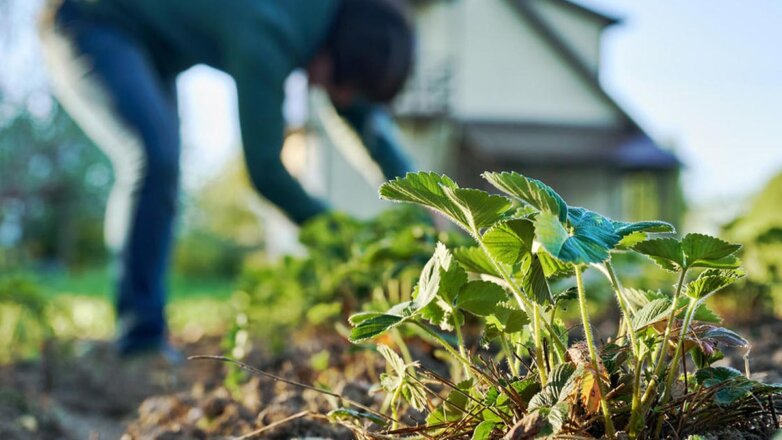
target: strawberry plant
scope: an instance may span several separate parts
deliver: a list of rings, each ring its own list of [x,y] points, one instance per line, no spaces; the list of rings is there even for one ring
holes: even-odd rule
[[[751,380],[748,373],[714,365],[724,347],[749,347],[745,338],[719,325],[720,319],[703,304],[707,298],[743,277],[736,254],[740,247],[711,236],[693,233],[676,239],[672,225],[660,221],[620,222],[583,208],[570,206],[548,185],[517,173],[483,173],[483,177],[502,194],[460,187],[454,181],[437,173],[419,172],[385,183],[379,190],[383,199],[424,206],[447,218],[473,238],[472,246],[449,247],[439,242],[421,271],[410,299],[391,305],[387,310],[362,312],[350,316],[352,342],[365,343],[401,327],[416,328],[445,350],[461,366],[450,380],[396,355],[385,345],[380,350],[390,366],[382,385],[391,395],[384,406],[391,408],[390,421],[374,432],[360,431],[369,437],[418,436],[426,438],[532,438],[545,435],[583,437],[682,438],[732,424],[753,423],[773,432],[782,385],[768,385]],[[621,313],[617,336],[600,345],[593,335],[584,278],[587,270],[595,270],[607,278]],[[677,273],[678,281],[670,292],[641,290],[623,286],[611,260],[616,253],[635,253],[647,257],[663,270]],[[573,336],[557,313],[568,300],[578,301],[580,334]],[[464,337],[467,324],[481,322],[483,334],[477,347]],[[402,405],[414,412],[425,409],[425,423],[406,422]],[[556,292],[554,282],[574,283],[576,287]]]
[[[301,257],[289,256],[246,269],[240,281],[239,292],[233,301],[237,306],[236,313],[247,317],[246,330],[275,337],[270,341],[273,348],[280,348],[287,342],[286,331],[299,326],[304,321],[313,326],[332,323],[343,318],[341,314],[358,310],[358,300],[365,302],[373,298],[382,298],[378,307],[385,307],[388,301],[397,301],[410,295],[414,279],[429,257],[431,247],[439,241],[454,243],[463,239],[454,234],[437,232],[430,222],[430,218],[422,209],[407,208],[386,211],[372,220],[361,221],[339,213],[319,217],[305,225],[299,235],[307,253]],[[230,354],[234,347],[232,341],[227,341],[226,352]]]

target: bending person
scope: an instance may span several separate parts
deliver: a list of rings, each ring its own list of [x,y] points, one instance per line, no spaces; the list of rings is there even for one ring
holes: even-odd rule
[[[153,350],[169,350],[164,310],[166,299],[165,280],[171,251],[179,180],[180,139],[175,80],[179,73],[197,64],[206,64],[230,74],[236,82],[245,159],[254,188],[299,224],[328,210],[327,204],[310,196],[282,165],[280,156],[284,132],[282,109],[285,79],[295,68],[307,68],[311,83],[324,87],[339,112],[361,135],[370,155],[389,179],[403,174],[412,168],[392,133],[383,105],[397,95],[410,71],[414,39],[403,9],[391,0],[65,0],[50,6],[41,26],[44,50],[55,93],[66,110],[111,159],[116,177],[105,219],[107,245],[118,254],[120,268],[117,287],[118,347],[123,355]]]

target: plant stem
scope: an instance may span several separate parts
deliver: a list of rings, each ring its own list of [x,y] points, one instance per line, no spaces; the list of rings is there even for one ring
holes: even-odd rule
[[[663,363],[668,343],[672,332],[673,324],[676,318],[677,305],[683,286],[687,270],[686,268],[681,271],[676,290],[673,297],[671,309],[663,338],[662,344],[660,347],[658,358],[655,364],[652,377],[645,391],[641,401],[641,405],[647,405],[657,385],[659,376],[662,372]],[[672,365],[672,368],[677,367]]]
[[[692,299],[686,311],[680,334],[679,344],[676,344],[676,349],[673,356],[663,390],[663,394],[660,400],[660,404],[665,404],[669,398],[671,393],[671,388],[679,370],[678,366],[680,358],[684,354],[682,351],[683,343],[685,340],[690,323],[699,304],[696,300]],[[663,415],[661,414],[658,420],[655,432],[656,432],[658,436],[662,429],[663,419]],[[686,370],[684,372],[686,375]]]
[[[456,316],[457,310],[452,310],[452,321],[457,339],[458,349],[460,354],[463,359],[468,359],[468,355],[467,355],[462,332],[461,327]],[[470,364],[463,364],[464,369],[466,377],[471,377]]]
[[[518,378],[519,374],[519,367],[514,355],[511,349],[508,341],[505,336],[501,333],[500,338],[501,345],[506,357],[508,365],[510,369],[513,376]]]
[[[639,345],[636,334],[632,326],[631,320],[632,316],[629,306],[625,300],[621,285],[614,271],[612,264],[608,260],[605,264],[606,271],[615,293],[626,324],[631,341],[631,345],[632,351],[635,357],[638,357],[639,353]]]
[[[548,381],[547,378],[546,364],[543,352],[541,324],[540,307],[536,302],[533,306],[533,322],[535,342],[535,354],[537,366],[541,382],[541,386],[545,387]]]
[[[465,368],[469,373],[471,365],[471,362],[455,350],[454,350],[452,346],[435,331],[430,328],[424,324],[416,320],[412,320],[408,322],[410,322],[414,324],[423,330],[429,335],[437,341],[445,350],[464,365]],[[471,377],[471,373],[467,375]]]
[[[631,416],[628,425],[628,435],[631,440],[635,440],[639,434],[639,417],[642,416],[643,411],[642,410],[643,406],[640,399],[641,383],[641,375],[643,367],[643,359],[640,357],[636,357],[634,362],[633,381],[633,393],[631,407]]]
[[[657,360],[654,365],[654,373],[641,401],[641,403],[647,403],[652,394],[654,387],[657,383],[657,380],[660,375],[665,357],[665,351],[668,346],[668,342],[671,338],[671,332],[673,329],[673,323],[676,319],[676,303],[678,303],[684,284],[684,277],[688,272],[684,268],[679,276],[679,281],[676,287],[676,291],[673,295],[673,300],[671,304],[671,312],[668,316],[668,323],[665,327],[665,332],[663,335],[663,342],[660,347],[660,351],[657,356]]]
[[[520,308],[530,315],[533,310],[533,303],[524,296],[520,289],[513,281],[510,276],[501,265],[496,262],[481,239],[480,235],[474,235],[474,238],[499,274],[509,287]],[[551,335],[557,349],[556,352],[560,361],[564,360],[567,348],[563,345],[553,327],[545,321],[546,329]]]
[[[631,415],[629,423],[630,429],[630,437],[634,439],[633,432],[633,428],[636,424],[639,415],[641,391],[640,388],[640,375],[642,366],[640,360],[640,347],[635,330],[632,324],[632,317],[619,280],[609,259],[605,264],[606,273],[611,283],[617,297],[617,301],[624,316],[624,320],[630,339],[632,351],[635,360],[634,365],[632,399],[631,402]]]
[[[398,403],[399,395],[401,391],[402,387],[400,386],[395,389],[391,400],[392,422],[392,430],[398,429]]]
[[[574,265],[577,284],[579,303],[583,327],[593,370],[600,394],[600,401],[604,417],[606,436],[610,439],[615,437],[615,432],[612,420],[610,408],[606,399],[606,391],[603,383],[601,377],[598,360],[598,355],[595,346],[588,312],[585,292],[581,270],[580,266]]]

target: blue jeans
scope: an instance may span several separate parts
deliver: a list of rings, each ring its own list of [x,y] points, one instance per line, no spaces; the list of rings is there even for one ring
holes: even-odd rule
[[[119,349],[124,353],[157,348],[166,343],[167,329],[164,311],[166,299],[165,277],[170,257],[178,192],[180,144],[175,84],[176,72],[164,72],[149,55],[144,47],[117,28],[85,18],[77,6],[67,0],[57,10],[54,22],[42,29],[45,57],[48,62],[55,92],[63,106],[112,161],[115,179],[106,214],[106,233],[108,246],[114,250],[119,265],[116,302]]]

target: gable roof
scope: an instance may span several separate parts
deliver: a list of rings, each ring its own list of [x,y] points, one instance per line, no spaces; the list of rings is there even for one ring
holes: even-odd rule
[[[624,122],[623,126],[611,128],[597,127],[586,128],[574,126],[529,124],[487,124],[476,121],[462,121],[465,125],[464,135],[467,146],[498,156],[510,153],[509,159],[523,151],[524,160],[542,164],[551,163],[563,164],[567,163],[583,165],[594,161],[620,169],[672,169],[681,167],[681,163],[674,153],[659,147],[631,116],[603,89],[598,76],[580,56],[530,4],[530,0],[508,0],[514,5],[521,15],[541,36],[588,87],[617,113]],[[615,24],[618,20],[567,0],[548,0],[556,2],[602,20],[606,25]],[[523,139],[528,141],[536,138],[542,142],[538,145],[524,145]],[[557,145],[568,145],[567,149],[558,154],[553,147]]]
[[[576,2],[565,0],[554,0],[559,4],[574,11],[598,20],[602,22],[604,26],[610,26],[621,22],[620,18],[596,10],[582,5]]]
[[[484,160],[508,163],[520,161],[529,166],[552,166],[577,168],[586,167],[602,167],[621,170],[663,170],[679,168],[681,164],[676,156],[669,151],[660,148],[644,132],[616,130],[612,128],[561,124],[519,123],[474,120],[476,121],[463,121],[463,129],[462,133],[464,145]]]
[[[598,73],[592,71],[587,64],[572,47],[571,48],[534,8],[530,6],[529,0],[508,0],[515,6],[522,16],[564,60],[582,80],[611,106],[627,122],[629,131],[636,133],[635,142],[628,143],[628,152],[633,151],[630,155],[636,158],[640,157],[639,152],[644,151],[643,155],[658,162],[658,166],[666,167],[681,166],[681,164],[674,154],[659,147],[636,121],[605,90],[600,83]],[[608,25],[617,23],[619,20],[568,0],[552,0],[561,4],[602,20]],[[659,154],[652,154],[653,149],[658,150]]]
[[[557,33],[530,5],[528,0],[508,0],[514,5],[521,15],[543,38],[563,59],[576,74],[614,109],[619,113],[629,126],[640,131],[644,131],[635,121],[602,87],[597,73],[592,71],[587,64]],[[554,0],[561,4],[566,4],[583,11],[591,11],[590,13],[603,17],[603,15],[589,9],[566,0]]]

